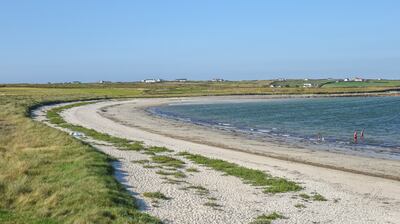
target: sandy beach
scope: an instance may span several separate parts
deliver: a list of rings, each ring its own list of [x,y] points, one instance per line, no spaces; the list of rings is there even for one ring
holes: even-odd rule
[[[259,215],[276,211],[287,217],[273,222],[277,223],[396,223],[400,218],[400,181],[400,162],[392,160],[379,159],[312,150],[305,148],[295,148],[268,142],[261,142],[202,127],[152,116],[143,109],[148,107],[167,103],[203,101],[228,101],[237,100],[237,97],[203,97],[199,98],[139,99],[121,101],[106,101],[65,110],[62,115],[67,122],[79,125],[116,136],[143,142],[147,145],[168,147],[176,152],[186,151],[224,160],[246,167],[264,171],[274,176],[286,178],[298,182],[304,188],[303,193],[311,194],[317,192],[327,198],[326,202],[314,201],[305,201],[299,196],[299,192],[272,195],[263,193],[261,189],[244,183],[240,179],[230,176],[223,176],[220,172],[203,167],[186,160],[186,164],[199,170],[201,172],[189,174],[182,185],[167,184],[164,179],[156,174],[156,170],[148,169],[131,161],[149,159],[149,156],[133,151],[122,151],[110,145],[93,141],[89,139],[86,140],[100,150],[118,159],[114,165],[117,171],[116,175],[119,180],[124,183],[134,196],[138,198],[141,209],[160,218],[167,223],[248,223]],[[155,205],[149,200],[142,196],[143,192],[160,191],[173,199]],[[198,186],[198,184],[210,190],[206,196],[197,194],[183,189],[188,186]],[[212,197],[221,206],[218,210],[203,205]],[[305,208],[299,208],[298,204],[303,204]],[[255,96],[248,100],[257,100]]]

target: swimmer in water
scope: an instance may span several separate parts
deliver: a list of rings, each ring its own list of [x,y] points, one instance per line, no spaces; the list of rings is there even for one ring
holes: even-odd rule
[[[353,136],[354,140],[354,142],[357,143],[357,138],[358,138],[356,129]]]

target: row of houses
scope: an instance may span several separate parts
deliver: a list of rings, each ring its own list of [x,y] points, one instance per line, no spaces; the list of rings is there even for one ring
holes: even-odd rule
[[[163,82],[168,80],[158,79],[144,79],[140,82],[147,83],[158,83]],[[214,82],[222,82],[226,81],[226,80],[219,78],[215,78],[209,81]],[[172,81],[179,82],[186,82],[189,80],[185,78],[179,78],[181,79],[176,79]]]

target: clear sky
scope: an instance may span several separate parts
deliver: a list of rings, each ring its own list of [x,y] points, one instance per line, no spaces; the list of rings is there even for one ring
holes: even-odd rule
[[[179,1],[169,0],[120,0],[116,1],[104,0],[6,0],[0,2],[0,83],[28,82],[93,81],[103,80],[122,81],[132,81],[150,77],[169,79],[179,78],[204,79],[219,77],[232,80],[245,79],[270,79],[279,77],[294,78],[340,77],[355,76],[400,79],[400,0],[333,0],[329,1],[319,0],[200,0],[196,1],[184,0]]]

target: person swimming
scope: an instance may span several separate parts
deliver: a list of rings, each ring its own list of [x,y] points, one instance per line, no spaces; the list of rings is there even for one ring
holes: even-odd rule
[[[357,138],[358,138],[357,134],[357,130],[355,130],[353,137],[354,138],[354,142],[357,143]]]

